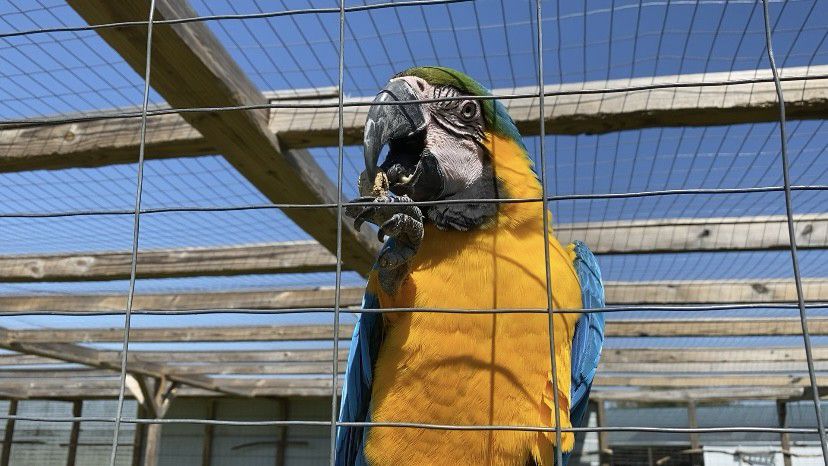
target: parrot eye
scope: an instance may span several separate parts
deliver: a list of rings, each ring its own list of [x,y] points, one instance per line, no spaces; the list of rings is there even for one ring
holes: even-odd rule
[[[473,120],[477,115],[477,105],[472,101],[467,101],[463,103],[461,108],[460,113],[463,119],[467,120]]]

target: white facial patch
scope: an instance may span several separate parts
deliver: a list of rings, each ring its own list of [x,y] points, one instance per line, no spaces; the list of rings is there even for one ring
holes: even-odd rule
[[[484,162],[484,155],[482,149],[472,140],[465,138],[459,138],[449,133],[441,126],[433,122],[429,123],[426,135],[426,146],[438,160],[444,175],[444,189],[443,196],[452,195],[465,190],[483,176]]]

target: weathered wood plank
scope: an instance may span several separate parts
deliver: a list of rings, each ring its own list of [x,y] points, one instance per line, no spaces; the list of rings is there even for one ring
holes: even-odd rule
[[[760,217],[702,218],[595,222],[559,225],[556,230],[557,237],[566,244],[577,239],[588,243],[595,254],[627,254],[669,252],[722,251],[742,251],[784,249],[789,247],[785,215]],[[138,276],[142,278],[159,278],[191,276],[335,271],[336,261],[334,255],[313,240],[292,242],[199,248],[140,251],[138,265]],[[11,282],[93,280],[108,280],[129,278],[131,254],[126,252],[0,256],[0,281]],[[828,214],[808,214],[796,217],[797,241],[801,249],[828,248]]]
[[[627,386],[669,388],[677,388],[696,387],[700,388],[733,386],[766,387],[810,387],[810,381],[807,374],[799,375],[726,375],[718,374],[713,378],[703,375],[693,376],[621,376],[603,375],[598,373],[594,382],[596,386]],[[821,375],[817,377],[818,384],[823,385],[828,381],[828,376]]]
[[[605,287],[607,303],[612,305],[665,304],[727,304],[796,302],[797,296],[795,286],[792,279],[764,279],[673,281],[651,282],[606,282]],[[804,296],[807,301],[819,302],[828,300],[828,280],[821,278],[806,278],[802,280]]]
[[[628,375],[679,374],[685,376],[706,376],[723,373],[734,374],[802,375],[808,372],[804,360],[797,364],[778,362],[735,363],[725,361],[713,363],[608,363],[602,362],[598,371],[604,375],[621,376]],[[248,363],[223,363],[208,362],[204,363],[181,364],[175,363],[166,365],[169,374],[184,375],[224,376],[239,375],[316,375],[331,374],[332,366],[331,362],[295,363],[291,362],[277,363],[252,362]],[[57,379],[69,377],[82,377],[90,379],[112,377],[112,370],[81,368],[50,368],[36,368],[16,369],[0,368],[0,377],[10,380],[32,378]],[[828,372],[828,361],[815,362],[815,370],[819,372]],[[344,373],[346,368],[345,364],[339,364],[340,373]]]
[[[624,254],[673,252],[778,250],[790,248],[786,215],[752,217],[690,218],[590,222],[556,225],[556,235],[564,244],[578,239],[585,242],[595,254]],[[828,214],[806,214],[797,216],[795,220],[797,246],[805,249],[828,248]]]
[[[325,287],[313,289],[207,293],[159,294],[143,294],[135,296],[134,310],[185,310],[233,308],[268,309],[304,308],[327,308],[333,305],[334,289]],[[83,312],[92,311],[119,311],[124,309],[125,295],[113,294],[102,295],[42,296],[32,297],[10,296],[0,296],[0,307],[3,311],[20,312],[40,310],[59,310]],[[341,294],[343,306],[354,306],[360,303],[364,290],[360,288],[343,288]]]
[[[750,336],[792,336],[801,335],[801,325],[799,318],[684,318],[680,319],[628,319],[607,321],[605,332],[606,337],[675,337]],[[129,341],[138,342],[211,342],[268,341],[330,341],[333,335],[331,325],[261,325],[256,326],[153,327],[147,328],[131,328]],[[8,338],[21,343],[74,343],[117,342],[123,339],[123,330],[119,328],[84,328],[73,329],[7,330]],[[828,317],[810,317],[808,321],[810,334],[814,336],[828,335]],[[350,339],[353,332],[353,324],[341,323],[340,328],[340,339]]]
[[[545,134],[596,134],[622,130],[671,126],[704,126],[774,121],[778,119],[775,90],[772,82],[761,83],[592,93],[588,95],[559,95],[545,98]],[[290,147],[332,146],[337,144],[338,120],[336,108],[297,108],[274,111],[269,126]],[[545,87],[546,93],[631,88],[666,83],[688,83],[719,82],[771,77],[769,70],[747,70],[732,72],[678,75],[551,85]],[[822,118],[828,110],[828,78],[782,83],[791,119]],[[501,99],[524,137],[539,135],[539,98]],[[363,127],[369,106],[347,107],[344,117],[346,144],[361,144]],[[783,77],[828,75],[828,66],[790,67],[780,71]],[[515,89],[497,89],[495,95],[537,94],[537,87],[522,87]],[[348,100],[370,102],[372,97]]]
[[[139,278],[164,278],[190,276],[254,274],[261,273],[297,273],[325,271],[335,269],[336,258],[326,249],[313,240],[270,244],[203,248],[187,248],[164,250],[139,251],[137,273]],[[0,256],[0,281],[9,282],[99,280],[127,279],[130,274],[131,252],[100,252],[102,253]]]
[[[306,151],[283,151],[276,137],[268,128],[268,109],[254,110],[216,112],[208,114],[183,113],[182,117],[194,128],[243,175],[272,202],[309,204],[335,202],[337,196],[336,187],[324,171]],[[154,28],[151,85],[173,107],[218,107],[267,104],[267,99],[248,79],[206,24],[197,22]],[[149,4],[141,0],[131,0],[114,3],[104,0],[70,0],[69,4],[90,24],[146,19]],[[286,215],[331,252],[336,250],[337,238],[336,211],[332,209],[285,209]],[[143,74],[146,60],[146,27],[100,29],[96,31],[138,72]],[[370,269],[378,249],[370,234],[358,232],[347,223],[343,227],[342,243],[343,260],[350,269],[365,273]],[[156,16],[158,20],[192,17],[196,14],[185,1],[160,0],[156,4]]]
[[[803,393],[803,387],[807,386],[807,378],[770,376],[730,377],[712,379],[703,377],[666,378],[662,377],[603,377],[599,375],[592,396],[597,399],[648,402],[677,401],[691,399],[713,401],[724,401],[736,399],[775,399],[800,398]],[[0,398],[4,398],[9,390],[27,394],[28,398],[90,399],[113,398],[118,396],[118,380],[113,378],[106,380],[71,379],[49,382],[43,380],[19,381],[0,381]],[[256,396],[330,396],[331,381],[327,378],[317,379],[272,379],[253,381],[249,379],[229,379],[225,381],[225,388],[252,390]],[[178,390],[177,398],[195,396],[215,396],[216,392],[192,387],[183,387]],[[604,389],[611,387],[631,387],[632,390]],[[666,388],[669,390],[654,390],[657,388]]]
[[[796,292],[792,279],[752,279],[748,280],[706,280],[650,282],[605,282],[608,305],[760,303],[790,303],[796,301]],[[312,289],[166,294],[140,294],[135,297],[134,310],[160,310],[173,311],[215,309],[280,309],[333,308],[334,288],[321,287]],[[69,312],[119,311],[123,309],[124,296],[119,294],[96,295],[34,296],[0,296],[0,316],[5,312],[61,311]],[[828,302],[828,278],[805,278],[803,284],[806,300],[814,302]],[[360,287],[346,287],[341,289],[341,306],[346,307],[355,307],[360,305],[364,290]]]
[[[546,134],[601,133],[620,130],[660,126],[713,125],[775,121],[775,96],[772,83],[633,91],[550,97],[545,98]],[[45,168],[49,169],[134,162],[137,152],[139,123],[137,119],[84,122],[46,126],[34,125],[0,130],[0,172]],[[337,108],[272,109],[268,126],[288,148],[336,146],[338,134]],[[178,115],[160,115],[149,118],[147,157],[193,156],[219,153],[218,149]],[[717,82],[767,76],[768,70],[665,76],[628,80],[602,81],[546,86],[546,92],[623,88],[658,83]],[[789,119],[822,118],[828,110],[828,80],[815,78],[807,81],[783,82]],[[537,98],[503,100],[524,136],[533,136],[539,133],[539,116]],[[345,144],[361,144],[367,106],[344,108]],[[828,73],[828,66],[789,67],[780,71],[783,76],[822,76]],[[493,94],[537,93],[534,87],[515,89],[496,89]],[[319,98],[308,102],[334,104],[336,96],[319,89]],[[313,90],[301,90],[296,97],[313,97]],[[351,102],[371,102],[371,97],[347,99]],[[117,111],[134,113],[139,109],[131,108]]]
[[[591,399],[610,401],[632,401],[644,403],[655,403],[681,401],[690,399],[711,402],[730,401],[744,399],[780,399],[799,398],[803,396],[804,388],[794,387],[729,387],[727,388],[700,388],[661,390],[594,390],[590,395]]]
[[[78,345],[67,343],[46,342],[40,343],[21,342],[14,337],[14,330],[0,328],[0,348],[63,361],[82,364],[93,367],[121,371],[121,363],[119,359],[109,360],[102,358],[100,351]],[[225,390],[216,385],[211,379],[200,376],[179,376],[169,373],[161,363],[152,363],[135,358],[127,362],[127,372],[154,377],[166,377],[167,379],[197,387],[212,390]],[[248,397],[249,392],[240,390],[229,390],[224,392]]]

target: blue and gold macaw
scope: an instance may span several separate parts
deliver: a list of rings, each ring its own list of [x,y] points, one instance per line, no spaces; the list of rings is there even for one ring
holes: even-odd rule
[[[417,67],[396,75],[378,95],[368,112],[364,136],[366,170],[360,178],[361,202],[371,204],[346,208],[358,228],[365,221],[378,225],[380,239],[387,238],[368,280],[363,308],[486,309],[543,309],[547,307],[543,205],[537,202],[495,203],[474,200],[541,197],[541,186],[518,130],[503,106],[495,100],[463,98],[490,94],[469,76],[445,67]],[[604,320],[601,313],[559,313],[554,315],[557,392],[553,390],[547,313],[451,313],[419,312],[362,313],[353,335],[342,397],[341,421],[406,422],[461,425],[555,426],[555,397],[562,428],[581,424],[603,343]],[[554,464],[555,432],[448,430],[401,427],[345,427],[338,429],[337,465],[470,465],[549,466]],[[604,307],[604,292],[598,263],[585,245],[578,242],[563,248],[548,229],[553,305],[560,310]],[[571,452],[575,439],[571,432],[562,433],[562,451]],[[450,201],[415,207],[398,201]],[[390,148],[383,164],[377,167],[381,149]],[[417,101],[449,98],[435,103]]]

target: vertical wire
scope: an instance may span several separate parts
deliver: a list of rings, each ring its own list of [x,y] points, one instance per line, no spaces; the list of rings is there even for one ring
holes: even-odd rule
[[[137,183],[135,199],[130,276],[125,315],[124,334],[121,360],[119,392],[109,465],[115,466],[124,400],[129,346],[129,338],[131,323],[131,316],[136,280],[138,248],[140,225],[141,204],[147,123],[147,114],[150,86],[151,54],[153,23],[155,0],[151,0],[149,7],[149,17],[147,27],[146,58],[144,77],[144,90],[142,106],[138,164],[137,169]]]
[[[547,202],[546,169],[544,147],[545,138],[544,93],[543,63],[542,6],[541,0],[536,0],[536,8],[537,24],[536,28],[538,51],[538,60],[537,75],[539,90],[539,117],[540,121],[539,136],[539,154],[541,169],[542,206],[545,271],[548,319],[548,327],[550,342],[550,354],[553,391],[552,395],[555,421],[555,463],[559,466],[563,465],[561,440],[562,436],[561,431],[558,392],[557,367],[555,345],[554,322],[552,287],[550,265],[549,234],[549,227],[550,223]]]
[[[332,367],[332,383],[330,457],[330,465],[335,466],[336,456],[336,445],[337,423],[339,407],[337,393],[340,314],[342,259],[342,193],[344,150],[344,60],[345,26],[345,0],[340,0],[339,23],[338,100],[338,154],[337,177],[337,200],[336,259],[335,293],[334,306],[334,325]]]
[[[791,188],[787,152],[786,117],[784,96],[775,61],[772,45],[772,34],[769,17],[768,0],[761,0],[763,7],[766,47],[769,61],[774,80],[779,107],[779,123],[781,143],[781,151],[784,191],[791,256],[795,283],[806,357],[815,410],[817,424],[823,456],[823,463],[828,465],[828,444],[826,438],[820,403],[819,391],[816,378],[810,337],[809,333],[800,271],[798,259],[793,213]]]

